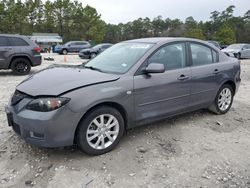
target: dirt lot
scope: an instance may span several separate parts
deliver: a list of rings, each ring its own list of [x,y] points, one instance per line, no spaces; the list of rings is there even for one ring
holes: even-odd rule
[[[250,61],[244,60],[242,64],[242,84],[237,94],[232,108],[228,114],[220,116],[214,115],[204,110],[179,116],[174,118],[131,130],[126,134],[117,148],[113,151],[102,156],[92,157],[86,155],[73,147],[69,148],[49,149],[40,148],[26,144],[23,140],[19,139],[7,125],[4,109],[12,92],[14,92],[15,86],[26,76],[13,76],[10,71],[0,71],[0,187],[23,187],[32,186],[42,188],[49,187],[53,188],[118,187],[143,187],[179,187],[214,187],[250,187],[250,72]],[[45,61],[41,67],[34,68],[33,73],[56,62],[63,62],[63,56],[52,55],[56,61]],[[76,55],[67,55],[67,64],[78,64],[82,62]]]

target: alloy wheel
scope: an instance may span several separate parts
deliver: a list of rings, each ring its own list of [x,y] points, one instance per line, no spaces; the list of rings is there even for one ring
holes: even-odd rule
[[[103,114],[92,120],[87,129],[86,136],[88,144],[93,148],[99,150],[105,149],[112,145],[118,136],[119,132],[119,123],[116,117],[110,114]]]
[[[220,93],[218,99],[218,106],[221,111],[225,111],[230,107],[232,100],[232,93],[230,89],[228,88],[224,88]]]
[[[16,72],[20,73],[24,73],[27,72],[28,68],[28,65],[24,62],[21,61],[15,65],[15,68]]]

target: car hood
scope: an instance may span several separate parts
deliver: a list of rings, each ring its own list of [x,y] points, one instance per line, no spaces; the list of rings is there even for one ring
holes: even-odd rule
[[[224,49],[221,51],[231,53],[237,53],[241,51],[238,49]]]
[[[103,73],[95,70],[87,69],[81,66],[58,66],[56,67],[52,67],[43,70],[31,76],[19,84],[16,89],[22,92],[32,96],[57,96],[63,93],[79,88],[102,83],[115,81],[119,79],[119,75],[115,75],[111,74]]]

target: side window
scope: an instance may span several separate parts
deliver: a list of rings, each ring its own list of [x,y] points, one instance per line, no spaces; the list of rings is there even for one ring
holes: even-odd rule
[[[86,45],[86,42],[76,42],[76,45]]]
[[[210,64],[217,61],[217,53],[214,58],[212,52],[213,50],[208,47],[199,44],[191,43],[190,45],[191,49],[191,53],[192,57],[193,66],[196,66]]]
[[[246,49],[250,49],[250,45],[246,45]]]
[[[164,65],[166,70],[170,70],[182,68],[186,66],[186,56],[185,43],[174,43],[176,44],[172,44],[162,47],[158,50],[148,59],[148,63],[160,63]]]
[[[108,47],[112,47],[109,45],[105,45],[104,48],[105,49],[110,48]]]
[[[219,62],[219,60],[218,53],[216,51],[212,50],[213,62],[216,63],[214,62]]]
[[[0,36],[0,46],[9,46],[9,45],[7,37]]]
[[[9,39],[11,46],[28,46],[29,44],[24,40],[20,38],[14,37],[10,37],[7,39]]]

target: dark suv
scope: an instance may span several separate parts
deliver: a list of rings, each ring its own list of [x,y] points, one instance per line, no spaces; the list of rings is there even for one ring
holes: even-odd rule
[[[31,67],[40,65],[41,63],[40,47],[27,37],[19,35],[10,35],[0,34],[0,69],[12,69],[13,72],[18,75],[24,75],[29,73],[31,68]]]

